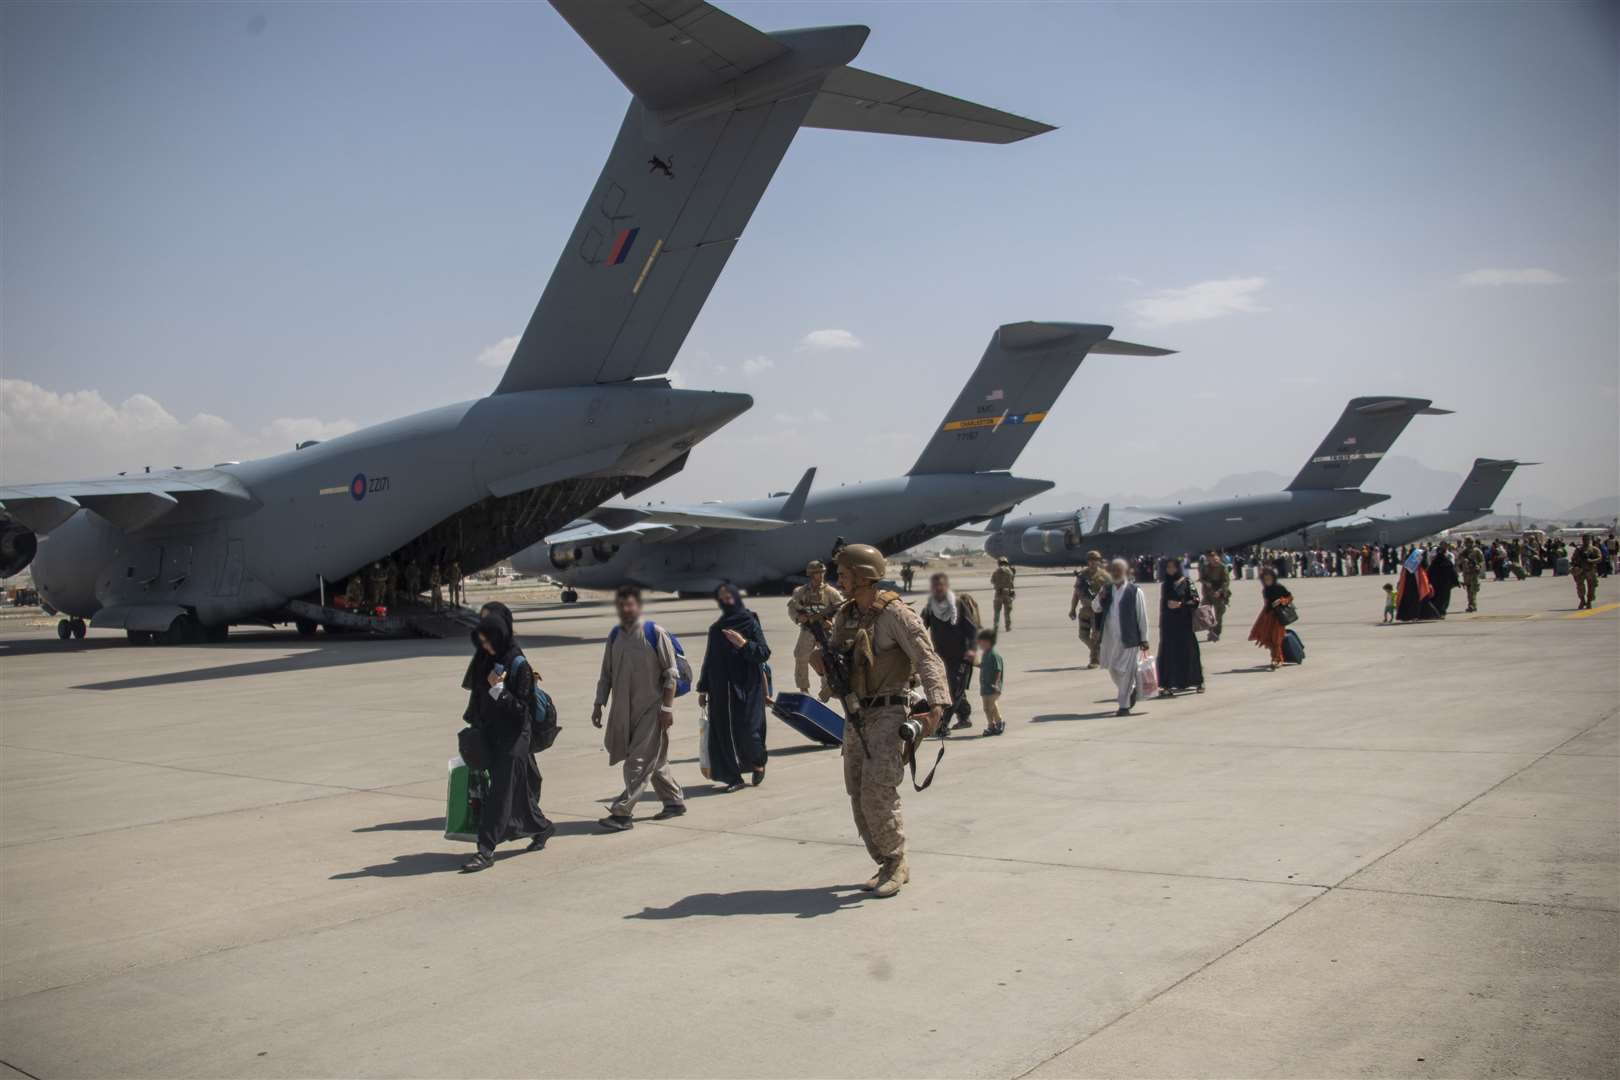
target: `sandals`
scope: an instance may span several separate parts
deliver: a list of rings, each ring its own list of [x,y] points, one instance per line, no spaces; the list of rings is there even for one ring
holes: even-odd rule
[[[493,860],[490,856],[480,852],[461,867],[461,873],[472,873],[488,869],[493,866]]]
[[[752,786],[756,787],[761,786],[765,779],[765,769],[761,768],[753,771],[751,778]]]

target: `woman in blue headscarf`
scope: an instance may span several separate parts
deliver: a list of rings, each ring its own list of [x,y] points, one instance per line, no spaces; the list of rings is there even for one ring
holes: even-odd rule
[[[742,791],[744,772],[751,772],[755,787],[763,782],[767,757],[765,729],[766,665],[771,653],[756,615],[745,606],[740,591],[730,583],[719,586],[715,595],[721,616],[711,625],[697,688],[700,706],[709,709],[708,750],[712,778],[728,792]]]

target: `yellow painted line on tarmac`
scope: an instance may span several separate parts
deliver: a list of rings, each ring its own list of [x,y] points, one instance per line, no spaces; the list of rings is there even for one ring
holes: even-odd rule
[[[1569,619],[1585,618],[1615,610],[1620,608],[1620,602],[1613,602],[1568,614],[1562,617]]]

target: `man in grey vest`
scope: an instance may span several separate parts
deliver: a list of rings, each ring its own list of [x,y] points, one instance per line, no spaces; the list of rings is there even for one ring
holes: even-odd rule
[[[1118,692],[1118,716],[1128,716],[1138,697],[1138,661],[1147,657],[1150,639],[1147,603],[1142,590],[1128,579],[1128,566],[1125,560],[1116,558],[1108,566],[1110,581],[1092,602],[1095,621],[1101,628],[1100,660],[1109,672]]]

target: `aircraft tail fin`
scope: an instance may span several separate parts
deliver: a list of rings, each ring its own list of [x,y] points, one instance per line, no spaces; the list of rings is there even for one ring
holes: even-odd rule
[[[817,470],[816,466],[808,468],[783,505],[780,514],[782,520],[790,522],[799,522],[802,518],[807,501]]]
[[[1358,489],[1415,415],[1448,415],[1450,410],[1434,408],[1430,399],[1395,397],[1360,397],[1350,401],[1333,428],[1288,487],[1289,491]]]
[[[1010,469],[1087,354],[1095,352],[1129,355],[1166,355],[1172,351],[1111,340],[1112,326],[1050,322],[1024,322],[1004,325],[994,333],[978,365],[909,474],[969,473]]]
[[[1522,466],[1537,464],[1533,462],[1520,462],[1516,460],[1477,458],[1448,507],[1451,511],[1474,510],[1489,511],[1516,469]]]
[[[869,30],[859,25],[765,33],[699,0],[552,0],[552,5],[634,95],[608,158],[495,392],[504,393],[662,376],[671,364],[799,128],[804,124],[983,141],[1010,141],[1048,130],[1046,126],[844,67],[861,50]]]

